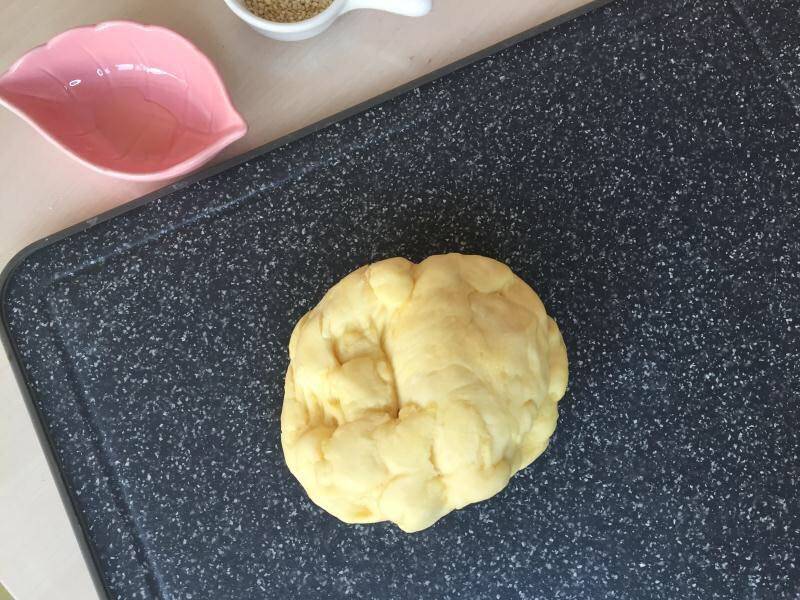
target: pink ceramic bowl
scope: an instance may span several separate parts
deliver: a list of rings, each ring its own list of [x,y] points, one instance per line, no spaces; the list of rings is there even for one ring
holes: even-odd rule
[[[27,53],[0,77],[0,102],[22,117],[54,144],[84,164],[102,173],[133,180],[154,180],[175,177],[194,170],[247,131],[247,126],[232,104],[223,82],[210,60],[185,38],[166,28],[123,21],[113,21],[66,31]]]

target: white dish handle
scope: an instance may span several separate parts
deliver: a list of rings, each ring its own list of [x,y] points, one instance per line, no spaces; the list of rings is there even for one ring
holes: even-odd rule
[[[428,14],[432,7],[432,0],[346,0],[342,13],[358,9],[372,9],[381,10],[407,16],[422,16]]]

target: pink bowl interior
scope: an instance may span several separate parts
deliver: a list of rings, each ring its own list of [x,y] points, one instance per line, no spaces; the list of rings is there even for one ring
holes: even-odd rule
[[[160,172],[189,170],[244,134],[246,126],[232,105],[219,75],[206,57],[187,41],[169,30],[125,22],[117,22],[68,31],[29,53],[0,78],[0,98],[58,144],[78,158],[102,170],[134,175]]]

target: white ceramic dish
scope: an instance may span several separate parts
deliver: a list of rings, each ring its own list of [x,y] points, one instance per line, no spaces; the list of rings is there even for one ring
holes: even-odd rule
[[[255,15],[247,9],[243,0],[224,0],[229,8],[240,18],[262,35],[272,38],[285,41],[295,41],[310,38],[324,31],[341,15],[354,9],[374,9],[409,16],[423,16],[430,12],[432,5],[432,0],[334,0],[328,8],[311,18],[301,21],[289,23],[283,23],[266,20]]]

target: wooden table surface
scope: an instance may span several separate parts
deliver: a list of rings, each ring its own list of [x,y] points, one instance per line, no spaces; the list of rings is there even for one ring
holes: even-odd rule
[[[217,160],[231,157],[324,118],[488,46],[584,5],[588,0],[434,0],[434,11],[424,18],[413,19],[372,11],[358,11],[345,15],[321,36],[304,42],[284,43],[260,37],[230,12],[222,0],[107,0],[98,3],[81,0],[3,0],[0,4],[4,35],[0,37],[0,72],[30,48],[71,27],[114,19],[128,19],[170,27],[190,39],[217,64],[237,107],[249,125],[249,134],[227,149]],[[0,580],[18,600],[98,598],[7,359],[3,353],[0,357]],[[158,184],[121,182],[89,171],[58,151],[8,110],[0,110],[0,266],[31,242],[158,188]]]

